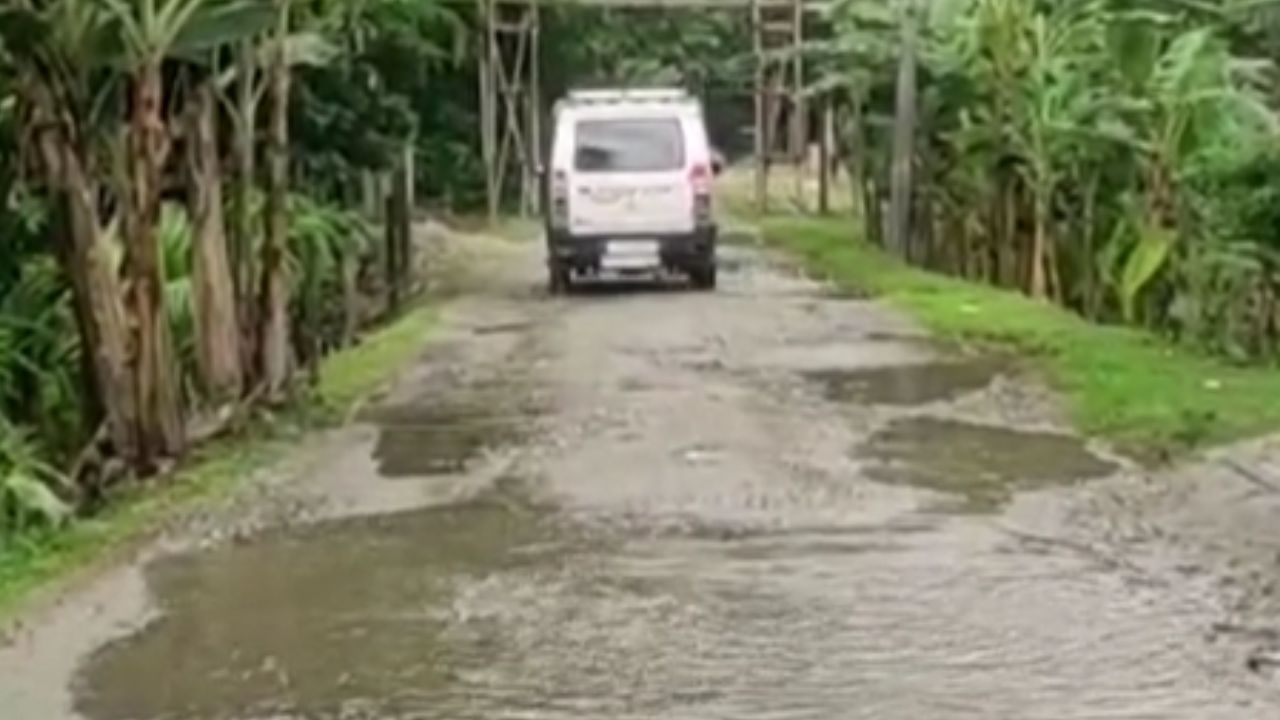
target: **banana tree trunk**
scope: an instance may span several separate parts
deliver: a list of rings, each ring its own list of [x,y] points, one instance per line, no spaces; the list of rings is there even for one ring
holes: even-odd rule
[[[890,226],[887,240],[890,251],[904,258],[911,257],[911,208],[914,191],[913,176],[914,145],[917,119],[917,23],[915,7],[908,7],[903,10],[896,93],[890,194]]]
[[[279,22],[272,43],[271,59],[268,67],[269,121],[266,152],[268,164],[266,222],[261,261],[260,354],[262,381],[269,397],[279,397],[284,391],[289,380],[292,368],[289,340],[290,335],[288,311],[289,286],[284,259],[288,230],[288,116],[291,77],[285,47],[289,14],[286,2],[282,6]]]
[[[138,447],[136,398],[128,358],[128,326],[117,269],[101,223],[97,202],[99,191],[70,132],[57,119],[59,115],[53,95],[41,80],[24,75],[22,89],[31,107],[35,144],[51,186],[57,188],[64,200],[66,237],[59,256],[65,267],[75,296],[82,351],[86,354],[93,377],[87,384],[95,388],[98,394],[96,403],[115,452],[130,461],[136,456]]]
[[[848,140],[848,150],[845,162],[849,177],[853,212],[866,222],[869,209],[866,203],[866,173],[867,163],[866,132],[862,98],[858,92],[853,99],[848,129],[846,133]],[[874,242],[875,238],[869,230],[866,234],[868,239]]]
[[[1029,284],[1029,294],[1036,299],[1045,299],[1047,295],[1047,282],[1046,267],[1048,260],[1048,246],[1050,241],[1048,236],[1049,210],[1048,193],[1043,189],[1035,189],[1035,208],[1034,233],[1030,262],[1031,268]]]
[[[911,224],[912,240],[908,257],[911,262],[932,268],[939,268],[941,261],[935,230],[935,211],[934,164],[933,150],[929,140],[932,117],[926,108],[917,118],[916,133],[921,140],[913,143],[915,167],[913,171],[913,184],[911,208]]]
[[[399,244],[399,223],[395,221],[395,198],[389,195],[384,202],[384,214],[387,219],[384,225],[384,253],[385,267],[384,271],[387,295],[386,311],[389,315],[393,315],[399,311],[401,299],[400,294],[401,287],[399,279],[400,275]]]
[[[387,199],[386,228],[387,250],[387,269],[389,292],[389,311],[393,313],[399,310],[400,304],[409,291],[411,228],[411,201],[409,197],[408,167],[401,166],[392,170],[391,192]]]
[[[874,204],[875,186],[866,136],[867,131],[862,99],[855,91],[848,113],[840,112],[839,155],[848,176],[852,213],[862,222],[864,240],[878,245],[882,243],[881,229],[878,225],[880,217]]]
[[[254,90],[257,62],[254,41],[245,40],[241,43],[237,57],[238,86],[234,104],[233,141],[235,172],[233,214],[231,221],[232,241],[232,260],[239,325],[244,340],[240,345],[242,370],[246,373],[252,372],[257,354],[255,346],[256,327],[254,228],[252,203],[257,171],[256,160],[256,120],[258,103]]]
[[[1088,180],[1084,185],[1084,205],[1082,215],[1082,234],[1081,247],[1084,260],[1081,265],[1081,289],[1083,312],[1088,319],[1095,320],[1099,319],[1100,309],[1096,265],[1095,239],[1097,198],[1100,179],[1098,172],[1091,172]]]
[[[94,355],[100,343],[97,324],[94,320],[94,309],[88,299],[88,277],[86,265],[76,253],[76,240],[72,235],[69,204],[65,193],[59,189],[51,193],[50,202],[51,213],[49,235],[56,259],[71,288],[71,297],[81,351],[78,358],[80,386],[78,396],[80,412],[81,429],[87,436],[100,427],[106,416]]]
[[[233,277],[229,261],[223,209],[221,161],[219,157],[216,98],[212,85],[205,81],[195,92],[188,145],[189,179],[189,199],[194,232],[193,271],[197,341],[197,356],[203,387],[216,403],[235,398],[240,393],[242,382],[241,356]]]
[[[173,342],[164,300],[164,280],[155,230],[159,217],[160,184],[168,140],[162,117],[163,89],[160,62],[146,62],[134,76],[129,138],[129,188],[125,212],[126,255],[130,281],[129,303],[134,325],[134,345],[133,368],[135,377],[138,409],[139,468],[145,472],[154,469],[157,459],[180,455],[185,442]]]
[[[997,263],[996,276],[998,285],[1009,287],[1017,287],[1019,282],[1017,240],[1017,206],[1016,189],[1013,178],[1007,172],[1002,174],[998,181],[997,200],[999,217],[998,221],[999,235],[995,238]]]
[[[360,309],[359,304],[360,298],[358,284],[358,259],[350,253],[344,253],[341,260],[341,280],[343,303],[343,320],[341,342],[342,347],[350,346],[355,340],[359,327],[360,320],[359,313]]]
[[[63,153],[65,161],[64,176],[71,250],[70,260],[73,291],[82,296],[89,312],[81,321],[81,328],[92,328],[80,338],[91,357],[107,431],[116,452],[131,462],[138,454],[137,422],[138,418],[134,380],[130,372],[128,356],[128,325],[121,286],[107,238],[102,229],[96,203],[97,193],[80,163],[68,151]]]

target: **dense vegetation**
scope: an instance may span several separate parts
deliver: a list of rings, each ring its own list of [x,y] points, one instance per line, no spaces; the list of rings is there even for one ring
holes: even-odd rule
[[[1091,319],[1135,323],[1239,361],[1275,362],[1280,342],[1280,162],[1276,117],[1280,81],[1274,61],[1280,52],[1280,4],[1266,0],[901,0],[840,0],[831,11],[832,38],[810,48],[823,71],[822,86],[835,89],[846,107],[842,134],[868,237],[918,264],[1061,303]]]
[[[91,510],[128,481],[164,472],[202,440],[244,421],[258,406],[285,403],[309,383],[321,356],[353,341],[360,328],[391,311],[410,281],[406,253],[377,240],[368,219],[355,213],[366,176],[394,171],[431,121],[416,101],[428,75],[458,76],[454,51],[459,23],[442,5],[422,0],[5,0],[0,11],[0,547],[24,530],[60,524],[78,511]]]

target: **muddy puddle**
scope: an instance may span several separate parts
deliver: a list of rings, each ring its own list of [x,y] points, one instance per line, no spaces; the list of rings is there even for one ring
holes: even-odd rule
[[[78,711],[95,720],[158,718],[331,718],[392,716],[450,682],[450,648],[442,633],[454,614],[450,599],[460,578],[556,565],[563,554],[541,512],[514,492],[497,490],[473,501],[451,507],[385,516],[324,522],[310,527],[266,533],[243,543],[162,559],[147,569],[147,580],[158,603],[159,617],[135,635],[107,645],[87,659],[74,686]]]
[[[1161,592],[1139,593],[1077,557],[1040,554],[1030,560],[996,533],[935,515],[869,524],[817,523],[798,508],[776,508],[789,522],[773,528],[706,520],[660,530],[641,522],[604,542],[564,527],[551,509],[528,502],[518,484],[456,507],[371,519],[333,522],[156,563],[147,574],[162,615],[135,636],[108,645],[88,659],[75,684],[77,707],[89,720],[437,720],[653,718],[948,718],[1250,718],[1251,708],[1223,715],[1219,691],[1199,683],[1194,661],[1167,640],[1187,618]]]
[[[520,392],[514,390],[505,393],[488,391],[482,394],[444,394],[435,398],[428,397],[401,404],[378,407],[364,414],[362,420],[375,424],[380,431],[374,453],[380,475],[387,478],[407,478],[442,475],[465,472],[470,464],[487,452],[516,443],[528,435],[533,422],[540,413],[540,408],[530,400],[517,400]]]
[[[958,498],[962,508],[975,511],[994,510],[1007,501],[1016,491],[1103,477],[1117,470],[1116,464],[1092,454],[1080,439],[1072,436],[1015,430],[1009,428],[928,417],[912,417],[895,421],[868,439],[858,451],[861,457],[875,461],[868,471],[873,479],[883,482],[912,485],[950,494]]]
[[[804,373],[806,380],[818,387],[827,400],[838,403],[864,403],[908,406],[952,399],[987,387],[1006,367],[1006,363],[992,358],[975,358],[964,360],[853,369],[836,368],[811,370]]]

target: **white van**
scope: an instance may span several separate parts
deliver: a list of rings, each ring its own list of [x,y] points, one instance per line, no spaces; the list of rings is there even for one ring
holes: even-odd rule
[[[699,102],[681,90],[577,90],[555,105],[554,134],[547,177],[546,231],[551,292],[566,292],[575,276],[592,276],[604,273],[653,274],[665,271],[687,274],[696,288],[711,289],[716,285],[716,226],[712,213],[712,178],[716,172]]]

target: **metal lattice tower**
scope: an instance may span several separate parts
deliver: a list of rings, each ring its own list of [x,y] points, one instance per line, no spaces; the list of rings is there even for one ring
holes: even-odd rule
[[[518,178],[519,208],[524,215],[537,211],[540,197],[538,172],[542,164],[541,109],[539,55],[540,35],[539,6],[547,2],[604,7],[740,8],[751,13],[756,61],[755,89],[756,204],[764,210],[768,199],[770,167],[782,163],[803,166],[809,131],[808,110],[806,106],[804,64],[799,51],[804,41],[805,11],[813,0],[477,0],[478,28],[481,149],[486,177],[486,192],[490,217],[496,219],[513,180]],[[802,173],[796,172],[797,192],[802,191]]]
[[[490,217],[496,217],[509,180],[518,174],[521,213],[529,213],[537,211],[538,191],[537,171],[541,164],[539,43],[540,39],[539,6],[537,0],[514,2],[498,0],[477,0],[481,28],[479,68],[481,132],[481,145],[486,174],[486,192]]]
[[[752,24],[757,65],[755,94],[756,204],[761,211],[767,209],[770,167],[780,162],[802,165],[807,141],[807,118],[804,96],[804,64],[799,49],[804,43],[804,0],[792,0],[783,3],[755,0],[752,4]],[[802,173],[796,172],[797,183],[802,180]]]

